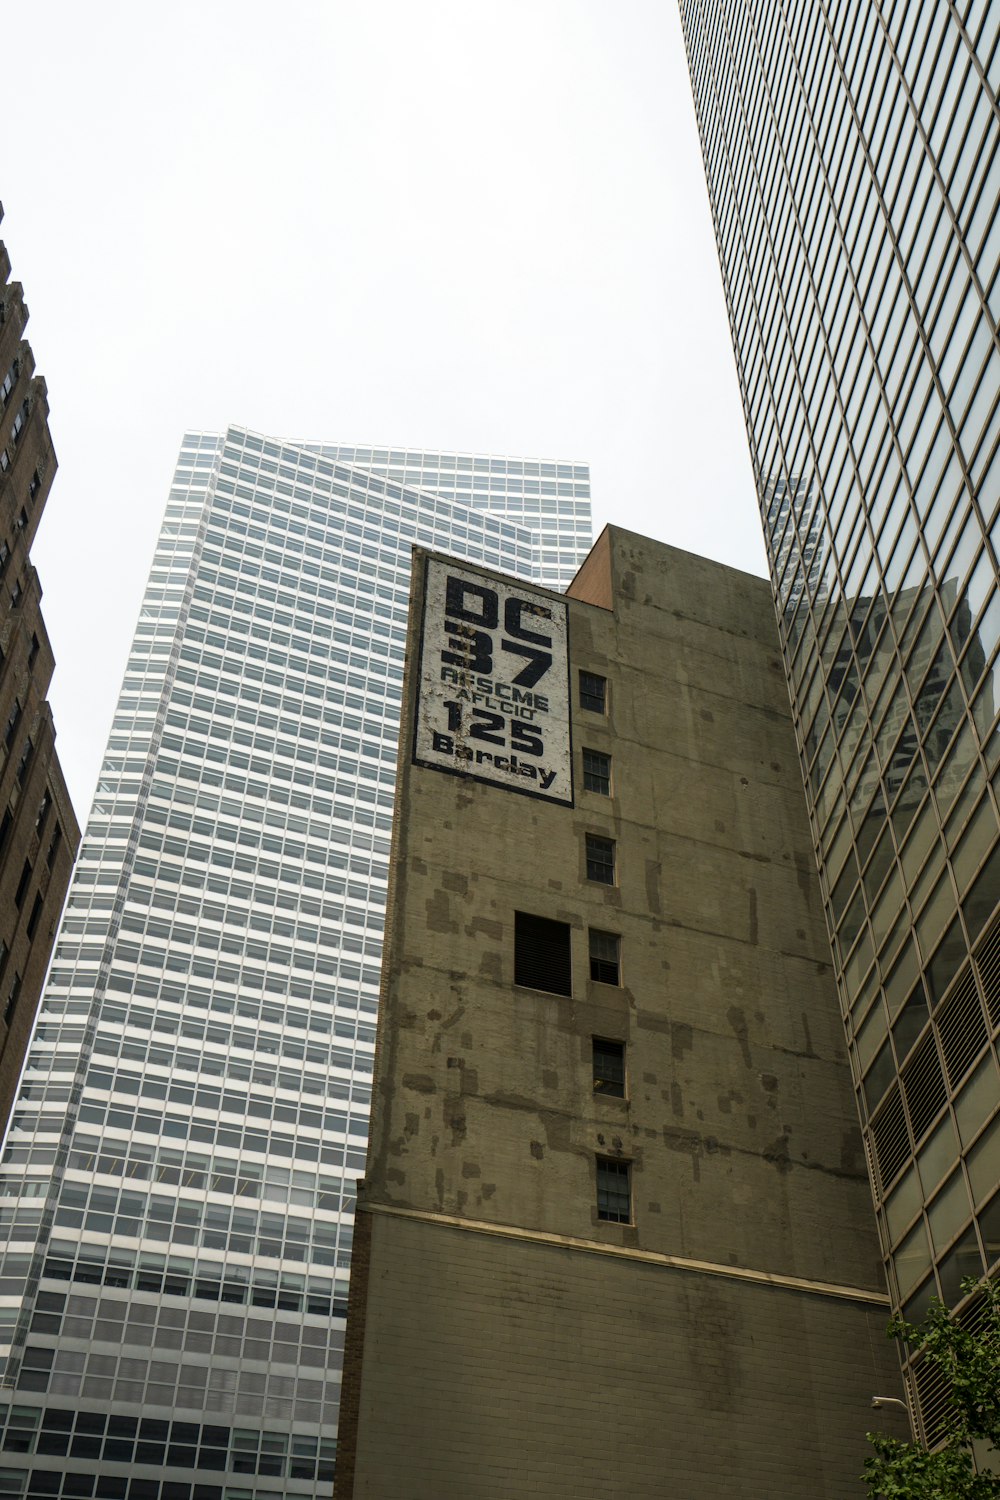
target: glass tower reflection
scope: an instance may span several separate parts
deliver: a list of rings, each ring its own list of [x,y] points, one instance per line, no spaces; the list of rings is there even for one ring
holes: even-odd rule
[[[1000,222],[998,9],[982,0],[834,0],[830,3],[680,0],[682,24],[805,781],[891,1294],[915,1318],[936,1292],[953,1306],[962,1299],[961,1279],[994,1267],[1000,1254],[1000,1096],[996,1036],[1000,1018],[1000,849],[998,843],[997,517],[1000,494]],[[938,1394],[918,1363],[913,1372],[926,1432],[933,1433]]]
[[[330,1493],[355,1185],[364,1167],[412,548],[415,541],[553,585],[568,581],[590,544],[589,473],[580,465],[277,442],[237,429],[185,436],[1,1171],[0,1313],[7,1347],[0,1494],[143,1500],[256,1500]]]

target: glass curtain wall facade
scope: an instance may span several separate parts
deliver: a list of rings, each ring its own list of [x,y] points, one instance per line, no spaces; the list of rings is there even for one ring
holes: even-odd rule
[[[183,445],[2,1166],[0,1305],[6,1343],[0,1494],[142,1500],[260,1500],[331,1493],[355,1183],[364,1168],[412,546],[417,541],[526,577],[571,576],[591,537],[587,469],[558,465],[553,494],[525,462],[404,453],[406,476],[420,474],[424,488],[329,457],[325,451],[231,429],[224,435],[188,434]],[[468,473],[496,487],[475,490],[477,505],[431,493],[430,475]]]
[[[997,575],[1000,409],[998,7],[985,0],[681,0],[680,7],[714,222],[818,859],[891,1293],[910,1317],[919,1317],[934,1292],[956,1305],[964,1275],[981,1276],[1000,1257],[1000,1078],[997,1061],[1000,990],[998,759]],[[914,1373],[926,1432],[932,1431],[940,1395],[918,1365]]]

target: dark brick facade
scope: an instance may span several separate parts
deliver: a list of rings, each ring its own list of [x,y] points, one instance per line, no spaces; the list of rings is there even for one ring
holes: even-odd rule
[[[34,372],[34,358],[24,335],[28,314],[20,284],[9,280],[10,264],[5,247],[0,242],[0,1130],[6,1126],[81,834],[55,751],[55,732],[46,695],[55,662],[40,611],[41,587],[30,557],[30,549],[57,465],[49,430],[46,385]]]

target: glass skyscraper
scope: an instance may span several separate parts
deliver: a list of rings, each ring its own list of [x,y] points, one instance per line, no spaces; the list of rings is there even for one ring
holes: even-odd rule
[[[890,1291],[911,1318],[919,1318],[934,1292],[958,1305],[962,1278],[995,1268],[1000,1251],[1000,1083],[996,1040],[1000,1017],[1000,850],[998,846],[998,500],[1000,496],[1000,223],[999,8],[985,0],[782,0],[681,0],[680,10],[805,782]],[[933,1438],[943,1393],[918,1359],[906,1370],[923,1432]]]
[[[555,586],[568,581],[590,544],[589,471],[581,465],[278,442],[235,429],[185,436],[2,1167],[0,1287],[5,1359],[0,1496],[96,1496],[106,1500],[260,1500],[331,1493],[355,1181],[364,1167],[412,547],[415,541]]]

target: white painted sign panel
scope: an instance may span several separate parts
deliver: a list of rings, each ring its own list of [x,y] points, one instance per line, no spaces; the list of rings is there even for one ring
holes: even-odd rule
[[[571,806],[573,801],[569,708],[568,613],[566,603],[516,581],[499,580],[466,565],[427,557],[413,759],[415,763]]]

